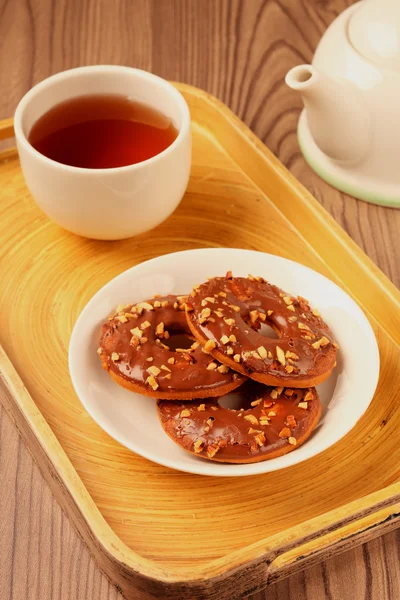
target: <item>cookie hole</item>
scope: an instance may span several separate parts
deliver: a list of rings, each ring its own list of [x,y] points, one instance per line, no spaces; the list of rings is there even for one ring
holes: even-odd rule
[[[187,334],[179,332],[174,333],[170,331],[171,335],[169,339],[163,339],[162,342],[172,351],[176,351],[177,348],[185,349],[189,349],[193,343],[194,339],[189,337]]]
[[[259,333],[265,337],[272,339],[279,339],[279,337],[276,331],[270,326],[266,323],[262,323],[260,328],[257,333]]]
[[[218,399],[218,404],[223,408],[231,410],[235,410],[237,411],[241,409],[247,410],[250,405],[249,398],[247,394],[239,392],[234,392],[227,394]]]

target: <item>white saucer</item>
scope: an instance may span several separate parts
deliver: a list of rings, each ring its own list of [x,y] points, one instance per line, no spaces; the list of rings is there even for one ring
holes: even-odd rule
[[[97,423],[111,436],[129,449],[159,464],[186,472],[217,476],[241,476],[270,472],[302,462],[328,448],[350,431],[366,410],[372,399],[379,377],[379,352],[373,331],[362,311],[346,293],[325,277],[297,263],[272,255],[252,251],[235,249],[200,249],[165,255],[131,268],[108,283],[92,298],[80,315],[72,334],[69,351],[69,368],[74,387],[83,405]],[[260,275],[292,294],[306,297],[313,307],[317,307],[332,330],[340,347],[337,366],[330,378],[318,388],[323,406],[323,416],[320,424],[307,442],[296,450],[284,456],[253,464],[223,464],[196,457],[182,450],[169,439],[159,424],[154,400],[126,390],[114,383],[103,369],[96,353],[102,323],[119,303],[132,303],[150,298],[155,294],[184,294],[209,277],[223,274],[232,269],[234,276]]]

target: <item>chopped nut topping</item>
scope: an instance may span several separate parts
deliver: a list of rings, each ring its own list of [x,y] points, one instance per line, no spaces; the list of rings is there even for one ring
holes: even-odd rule
[[[207,455],[211,458],[217,453],[219,449],[220,449],[218,445],[214,444],[211,445],[207,447]]]
[[[210,428],[213,426],[213,423],[215,419],[213,418],[215,417],[209,417],[206,422]]]
[[[255,278],[257,282],[261,283],[265,283],[265,279],[264,278],[260,276],[256,276]]]
[[[194,444],[194,449],[196,453],[200,453],[202,451],[204,444],[204,442],[200,439],[198,439]]]
[[[130,340],[130,344],[138,348],[140,341],[139,337],[135,336],[132,336]]]
[[[256,442],[260,447],[264,445],[266,439],[264,433],[262,432],[257,435],[256,434],[255,438],[254,438]]]
[[[276,416],[276,415],[275,411],[272,410],[268,412],[268,417],[272,417]]]
[[[225,345],[229,343],[229,337],[225,335],[223,335],[220,339],[221,343]]]
[[[269,425],[269,421],[270,422],[268,417],[263,415],[264,416],[260,416],[260,420],[259,421],[262,426],[266,426]]]
[[[197,408],[198,411],[205,411],[205,404],[200,404]]]
[[[284,427],[279,433],[279,437],[284,438],[288,438],[290,436],[291,432],[289,428],[288,427]]]
[[[301,322],[298,322],[298,328],[302,330],[305,330],[310,331],[310,328],[305,324]]]
[[[159,368],[157,366],[153,365],[148,368],[147,367],[147,371],[151,374],[155,376],[159,375],[160,371],[161,372]]]
[[[285,367],[285,371],[290,374],[291,373],[294,371],[294,367],[291,365],[286,365]]]
[[[229,371],[230,370],[228,366],[226,365],[219,365],[217,368],[218,372],[222,373],[223,374],[227,374]]]
[[[276,389],[272,389],[274,390],[271,390],[270,394],[271,398],[275,399],[274,400],[278,398],[278,393]]]
[[[250,422],[254,425],[260,424],[257,418],[253,415],[249,414],[244,416],[244,419]]]
[[[160,308],[161,306],[161,302],[157,300],[155,300],[154,303],[154,308]]]
[[[274,403],[272,401],[266,400],[265,399],[263,406],[266,408],[273,406]]]
[[[101,347],[100,346],[97,350],[98,355],[101,355],[103,351]]]
[[[131,305],[127,304],[119,304],[117,307],[115,312],[118,313],[125,311]]]
[[[260,399],[257,399],[251,402],[251,406],[256,407],[254,406],[258,406],[262,401],[262,398],[258,398]]]
[[[208,340],[204,346],[204,350],[206,353],[210,353],[216,346],[216,344],[214,341],[210,340]]]
[[[165,323],[161,322],[157,325],[155,332],[157,336],[162,337],[163,337],[164,333],[164,324]]]
[[[141,337],[140,340],[139,339],[141,345],[144,345],[148,340],[148,338],[146,337]]]
[[[213,370],[217,369],[218,364],[214,362],[210,362],[207,366],[207,370]]]
[[[182,418],[186,417],[190,417],[191,415],[191,411],[189,409],[185,409],[181,411],[180,416]]]
[[[252,356],[257,359],[261,360],[261,356],[259,355],[257,351],[253,351],[251,352],[251,356]]]
[[[288,304],[287,309],[293,312],[295,312],[295,309],[293,305],[291,305],[293,304],[289,305]]]
[[[236,312],[240,312],[240,307],[236,305],[228,305]]]
[[[297,316],[290,316],[289,318],[288,316],[288,321],[292,323],[296,321],[297,321]]]
[[[287,351],[285,355],[286,357],[287,358],[295,360],[299,360],[299,356],[296,354],[290,351]]]
[[[138,316],[139,315],[135,314],[129,312],[125,312],[125,316],[127,319],[134,318],[138,318]]]
[[[262,431],[260,430],[253,429],[251,426],[248,430],[248,434],[255,434],[262,433]],[[239,415],[241,414],[240,412]]]
[[[257,348],[257,350],[260,356],[265,359],[266,357],[267,359],[267,351],[264,346],[261,346]]]
[[[231,355],[235,352],[234,351],[233,348],[229,347],[226,350],[226,354]]]
[[[287,425],[293,428],[296,427],[297,423],[295,418],[294,415],[288,415],[286,419]]]
[[[179,307],[178,302],[174,302],[173,306],[175,310],[176,308],[176,311]]]
[[[138,327],[134,327],[136,328],[130,330],[130,333],[134,336],[138,337],[140,339],[142,337],[143,333]]]
[[[150,357],[146,358],[146,361],[151,362],[154,360],[153,357]]]
[[[154,391],[158,389],[159,386],[154,376],[152,375],[151,375],[146,379],[146,383],[147,383],[151,386]]]
[[[266,314],[262,312],[259,312],[259,319],[264,322],[266,321]]]
[[[122,316],[117,316],[116,319],[122,323],[126,323],[128,320],[128,318],[124,315],[120,315]]]
[[[297,443],[296,438],[295,438],[292,436],[291,435],[288,439],[289,444],[294,445],[298,444]]]
[[[294,300],[291,296],[284,296],[283,299],[285,303],[285,304],[290,305],[292,305]]]
[[[219,296],[224,297],[228,296],[227,295],[226,293],[221,291],[220,293],[219,291]]]
[[[253,310],[249,313],[252,324],[256,322],[259,316],[259,314],[258,310]]]
[[[213,297],[206,297],[205,299],[206,301],[211,303],[215,303],[215,298]]]
[[[169,304],[168,300],[164,300],[166,301],[161,302],[161,307],[165,308],[165,306],[166,308]]]
[[[249,274],[248,275],[248,279],[251,281],[255,281],[255,277],[253,275]]]
[[[299,408],[304,409],[306,410],[308,407],[308,403],[306,402],[300,402],[298,405]]]
[[[316,349],[319,349],[322,345],[322,347],[326,346],[330,343],[329,339],[324,336],[312,344],[312,347]]]
[[[219,408],[215,406],[211,406],[211,409],[215,411],[219,410],[217,409]]]
[[[115,361],[113,362],[120,360],[120,357],[118,353],[117,352],[113,352],[111,356],[112,361]]]
[[[147,302],[141,302],[137,304],[137,306],[140,310],[140,308],[151,311],[154,310],[154,306]]]
[[[201,312],[201,314],[202,318],[206,318],[210,317],[211,313],[211,309],[209,308],[204,308]]]
[[[312,391],[308,391],[305,395],[304,397],[304,401],[311,401],[313,398],[314,397]]]
[[[313,309],[312,312],[313,315],[319,317],[321,316],[319,311],[317,309]]]
[[[236,336],[232,334],[229,337],[229,341],[232,343],[236,343],[237,341]]]
[[[151,323],[149,321],[145,321],[140,325],[140,329],[143,330],[151,326]]]
[[[290,397],[293,395],[294,391],[294,390],[290,388],[286,388],[284,394],[285,396]]]
[[[224,322],[229,326],[231,326],[235,325],[235,320],[232,318],[224,318]]]
[[[165,365],[161,365],[161,369],[166,371],[171,372],[171,369]]]
[[[267,310],[267,315],[270,316],[273,314],[273,310]]]
[[[339,349],[339,345],[335,342],[332,343],[332,344],[335,349]]]
[[[213,311],[215,315],[219,318],[222,318],[223,316],[223,312],[222,314],[221,310],[215,310]]]
[[[273,359],[273,355],[271,351],[268,351],[267,354],[268,359],[272,359],[271,360]]]
[[[169,357],[167,361],[168,363],[173,365],[175,362],[175,358],[173,357]]]
[[[171,373],[167,373],[169,374],[165,375],[165,379],[171,379],[172,375]]]
[[[283,365],[285,365],[285,354],[283,350],[278,346],[276,346],[276,355],[279,362]]]

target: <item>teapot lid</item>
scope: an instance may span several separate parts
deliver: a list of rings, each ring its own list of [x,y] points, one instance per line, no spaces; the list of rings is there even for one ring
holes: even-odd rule
[[[383,67],[394,70],[400,71],[400,0],[364,0],[359,4],[359,8],[353,14],[350,20],[348,31],[350,41],[354,48],[363,56],[367,59]]]

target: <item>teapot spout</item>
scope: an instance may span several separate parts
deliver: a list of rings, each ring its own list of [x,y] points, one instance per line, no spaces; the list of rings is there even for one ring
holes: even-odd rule
[[[287,74],[285,80],[287,85],[292,89],[301,93],[306,112],[308,126],[315,142],[322,152],[332,159],[343,162],[359,162],[366,154],[370,145],[370,116],[359,89],[353,84],[334,80],[311,65],[301,65],[291,69]]]

